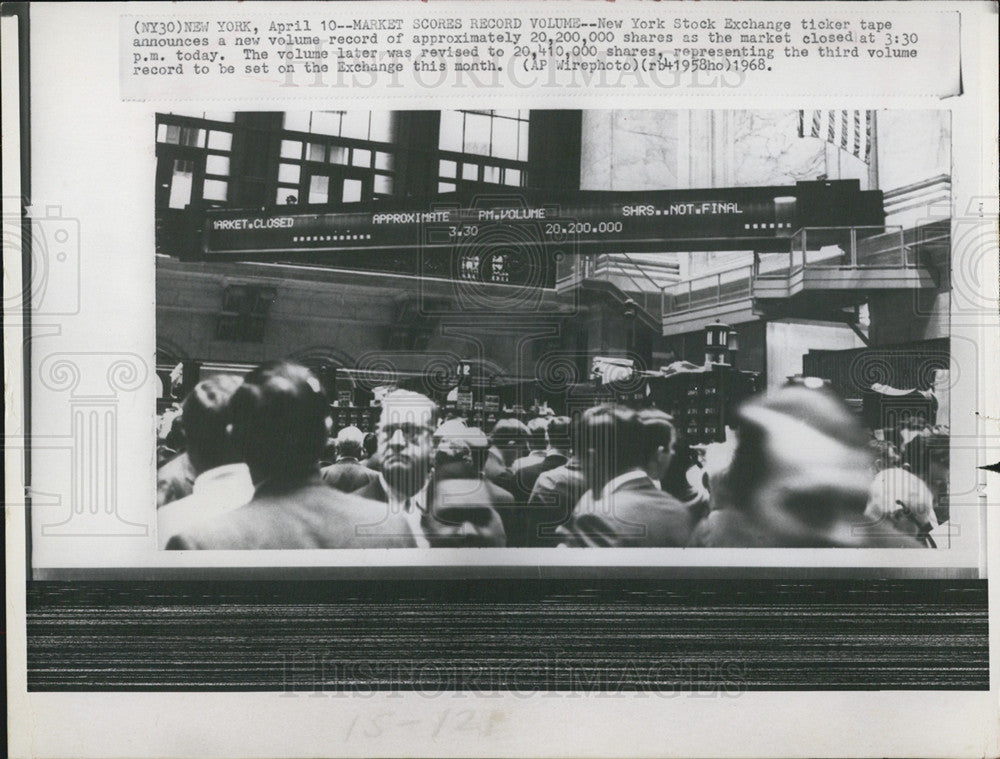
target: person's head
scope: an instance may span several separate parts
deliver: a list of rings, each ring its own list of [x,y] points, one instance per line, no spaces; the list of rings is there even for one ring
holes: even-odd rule
[[[366,458],[371,458],[375,456],[378,450],[378,434],[370,432],[364,434],[362,446],[363,448],[363,453]]]
[[[873,485],[871,494],[865,514],[877,523],[887,521],[899,532],[916,536],[927,534],[938,525],[934,507],[934,498],[931,492],[920,478],[902,468],[885,469]]]
[[[871,480],[871,453],[866,434],[858,421],[838,398],[826,390],[789,387],[745,403],[737,413],[738,443],[725,479],[735,508],[752,515],[766,529],[789,545],[819,545],[846,531],[859,522],[867,504]]]
[[[571,448],[571,419],[567,416],[555,416],[550,418],[549,423],[546,429],[546,438],[548,447],[554,450],[564,453],[568,453]]]
[[[165,445],[176,452],[183,451],[187,444],[182,416],[182,414],[175,417],[171,423],[169,431],[164,440]]]
[[[650,408],[637,411],[637,419],[640,429],[640,443],[642,450],[643,467],[652,479],[657,482],[661,481],[673,457],[676,437],[672,419],[670,415],[658,409]]]
[[[615,477],[642,466],[642,452],[639,444],[640,430],[635,412],[625,406],[606,404],[588,409],[581,415],[574,448],[579,458],[582,470],[590,487],[598,490]]]
[[[291,362],[273,361],[262,365],[248,374],[230,401],[233,440],[237,451],[249,466],[255,483],[265,479],[290,482],[306,478],[316,470],[327,440],[327,419],[329,411],[325,393],[318,379],[305,367]]]
[[[451,440],[457,441],[464,445],[468,448],[473,468],[476,475],[482,470],[486,460],[490,443],[484,432],[477,427],[469,427],[463,419],[450,419],[439,426],[435,431],[433,437],[435,446],[440,447],[442,443]]]
[[[364,433],[357,427],[352,425],[342,428],[338,433],[336,438],[337,454],[337,458],[349,458],[360,459],[363,453],[363,449]]]
[[[242,381],[239,377],[228,375],[216,375],[198,383],[185,399],[183,404],[182,417],[188,448],[188,457],[193,468],[198,474],[217,467],[237,462],[241,459],[234,446],[229,430],[231,420],[229,404],[232,397]]]
[[[433,461],[435,482],[447,479],[477,478],[479,473],[473,462],[473,458],[471,449],[467,442],[455,437],[446,437],[439,442],[435,448]]]
[[[947,435],[937,432],[928,432],[913,437],[904,447],[901,458],[909,467],[911,472],[922,479],[935,494],[945,488],[949,475],[949,440]]]
[[[527,443],[530,451],[543,451],[546,446],[546,431],[548,424],[548,420],[540,417],[536,417],[528,421],[527,426],[528,434]]]
[[[432,547],[503,547],[506,543],[506,537],[501,519],[484,493],[478,473],[473,470],[468,446],[463,441],[445,440],[439,446],[435,454],[435,467],[432,486],[428,488],[428,513],[424,522],[426,536]]]
[[[900,457],[896,448],[889,440],[879,440],[874,438],[869,441],[869,445],[873,453],[873,467],[876,472],[892,468],[898,467],[901,462]]]
[[[386,395],[383,399],[378,431],[381,456],[381,469],[388,484],[401,494],[412,495],[422,488],[430,469],[433,452],[432,434],[436,425],[438,409],[434,402],[422,394],[404,390],[396,390]]]
[[[529,434],[527,426],[519,420],[511,418],[499,419],[490,434],[490,441],[502,454],[505,463],[508,467],[513,461],[527,453],[527,442]]]

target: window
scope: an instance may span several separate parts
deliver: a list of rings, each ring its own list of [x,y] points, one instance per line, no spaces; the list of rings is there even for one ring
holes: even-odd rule
[[[209,154],[206,158],[206,174],[224,176],[228,176],[229,172],[230,159],[227,157],[213,154]]]
[[[228,200],[234,123],[234,114],[198,112],[189,114],[185,113],[156,114],[156,131],[158,167],[157,172],[157,206],[180,210],[202,202],[209,207],[223,204]]]
[[[204,183],[203,194],[204,200],[224,201],[227,199],[228,183],[224,181],[206,179]]]
[[[439,147],[445,151],[474,154],[524,162],[528,159],[528,110],[511,111],[443,111],[441,115]]]
[[[303,203],[314,204],[331,204],[356,202],[391,196],[394,188],[394,147],[391,143],[395,128],[395,114],[390,112],[347,111],[323,111],[319,112],[288,112],[283,115],[283,127],[275,202],[282,205]]]
[[[446,156],[439,161],[439,191],[446,192],[464,183],[520,186],[528,161],[528,146],[529,110],[491,110],[487,111],[445,111],[441,112],[439,148]]]
[[[329,162],[344,165],[348,164],[349,149],[343,146],[335,145],[331,145],[330,148]]]
[[[358,180],[352,179],[348,179],[344,181],[343,188],[343,194],[342,199],[345,203],[361,201],[362,182]]]
[[[204,147],[205,135],[205,130],[201,129],[173,124],[161,124],[158,128],[158,140],[165,143],[187,147]]]
[[[193,180],[193,166],[191,161],[176,159],[174,162],[173,175],[171,180],[168,207],[174,209],[183,209],[190,203]]]
[[[353,152],[352,164],[356,166],[366,167],[370,167],[371,163],[371,151],[355,148]]]
[[[324,203],[328,202],[330,177],[322,176],[312,176],[310,180],[309,196],[308,203]]]
[[[232,133],[215,130],[211,130],[208,145],[210,149],[222,151],[230,151],[232,143]]]
[[[324,162],[326,154],[326,145],[322,143],[308,143],[307,160],[319,162]]]
[[[345,111],[320,111],[316,112],[288,112],[284,114],[284,130],[294,131],[359,140],[366,140],[378,142],[392,142],[395,131],[395,121],[393,112]]]
[[[299,165],[283,163],[279,165],[278,179],[280,183],[285,183],[297,185],[299,183],[300,175],[300,169]]]

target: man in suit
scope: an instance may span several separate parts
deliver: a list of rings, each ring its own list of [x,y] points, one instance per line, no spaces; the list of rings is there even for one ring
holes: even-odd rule
[[[540,475],[563,466],[569,461],[570,437],[570,418],[563,416],[557,416],[550,419],[544,430],[544,449],[540,456],[521,458],[512,465],[511,478],[515,505],[505,518],[508,534],[508,546],[532,546],[539,545],[540,532],[546,531],[550,533],[553,527],[563,521],[570,514],[568,509],[558,513],[551,504],[540,501],[531,502],[531,494]],[[542,530],[547,524],[548,530]]]
[[[252,498],[254,490],[249,469],[241,460],[232,443],[229,431],[230,420],[229,401],[243,380],[233,375],[216,375],[197,384],[184,401],[182,416],[188,444],[188,458],[195,473],[192,494],[169,503],[157,510],[157,541],[160,548],[165,546],[170,537],[191,525],[242,506]]]
[[[566,464],[569,459],[570,437],[570,418],[565,416],[557,416],[551,418],[542,430],[542,441],[541,449],[538,453],[517,459],[511,467],[514,483],[513,495],[518,502],[526,504],[537,480],[541,474]],[[543,421],[539,419],[532,422]]]
[[[557,530],[566,546],[660,547],[685,546],[695,525],[691,512],[671,496],[661,491],[644,469],[649,459],[648,434],[636,413],[626,407],[607,404],[589,409],[581,417],[577,448],[590,489],[581,500],[568,523]]]
[[[327,486],[320,477],[317,463],[326,443],[328,407],[323,387],[307,368],[291,363],[269,362],[249,373],[230,401],[233,443],[249,468],[256,489],[251,501],[238,509],[193,526],[170,539],[167,549],[284,549],[413,547],[417,542],[403,517],[388,513],[385,505],[342,493]]]
[[[548,420],[540,417],[535,417],[527,422],[527,453],[513,461],[510,465],[511,474],[515,476],[522,469],[540,463],[544,458],[547,444],[546,431],[548,424]]]
[[[646,408],[638,411],[636,417],[642,435],[641,440],[643,460],[642,468],[656,485],[662,489],[662,480],[667,471],[675,453],[676,436],[672,416],[656,408]]]
[[[576,506],[587,490],[586,480],[577,456],[571,454],[568,461],[563,465],[539,474],[528,500],[528,523],[525,529],[525,544],[530,547],[550,547],[558,545],[562,539],[556,532],[556,528],[569,520]]]
[[[483,468],[484,475],[488,479],[509,492],[513,492],[514,488],[513,477],[510,470],[510,465],[527,452],[528,428],[521,422],[515,418],[499,419],[490,432],[490,445]]]
[[[502,547],[506,545],[505,529],[498,512],[513,505],[513,497],[506,491],[483,477],[474,463],[469,445],[460,437],[444,437],[437,447],[434,456],[434,468],[427,487],[428,514],[424,521],[425,532],[432,547]]]
[[[387,504],[389,513],[403,519],[409,526],[418,547],[428,547],[425,517],[428,509],[427,480],[430,473],[434,448],[432,435],[438,418],[438,406],[424,395],[406,390],[396,390],[387,394],[383,400],[377,435],[380,460],[380,470],[369,484],[356,491],[353,495]]]
[[[336,440],[337,457],[335,463],[321,469],[321,477],[329,486],[347,494],[365,487],[378,477],[377,473],[360,463],[360,458],[363,454],[364,433],[357,426],[348,426],[339,431]]]
[[[842,401],[827,390],[793,386],[746,401],[737,412],[737,444],[730,464],[711,493],[715,506],[695,529],[689,545],[700,547],[753,547],[872,548],[919,547],[924,544],[914,535],[899,531],[897,523],[886,514],[866,515],[872,484],[872,456],[865,431]]]

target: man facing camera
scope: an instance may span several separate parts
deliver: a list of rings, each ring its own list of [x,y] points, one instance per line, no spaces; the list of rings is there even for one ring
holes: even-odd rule
[[[659,427],[648,420],[656,428],[657,456],[653,455],[654,434],[632,410],[621,406],[605,405],[586,410],[581,417],[576,447],[590,489],[577,506],[569,522],[557,530],[566,546],[663,547],[686,546],[696,521],[690,511],[671,496],[661,491],[644,468],[663,454],[659,449],[668,449],[659,437]]]
[[[255,488],[253,499],[241,508],[193,526],[169,540],[167,549],[297,549],[413,547],[416,543],[406,522],[398,515],[389,514],[384,505],[342,493],[327,486],[320,477],[318,463],[326,442],[327,400],[321,384],[307,368],[289,362],[269,362],[249,373],[230,401],[233,442],[237,452],[249,467]]]
[[[423,519],[424,530],[431,547],[505,547],[505,533],[503,524],[496,510],[511,506],[514,502],[511,495],[483,477],[474,463],[470,447],[467,442],[459,438],[445,438],[439,444],[434,455],[434,467],[427,489],[428,512]]]
[[[436,426],[438,411],[437,405],[424,395],[406,390],[396,390],[384,396],[378,429],[378,446],[380,453],[380,470],[373,481],[353,494],[357,496],[388,504],[388,513],[401,520],[407,525],[418,546],[425,547],[429,546],[425,533],[425,520],[428,504],[426,488],[434,451],[432,434]]]

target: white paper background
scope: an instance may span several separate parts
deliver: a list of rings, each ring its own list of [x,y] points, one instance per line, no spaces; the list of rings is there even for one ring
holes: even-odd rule
[[[24,511],[8,507],[8,589],[11,734],[12,756],[209,756],[428,754],[469,755],[520,753],[567,756],[598,755],[997,755],[997,692],[979,693],[897,693],[745,694],[737,699],[505,696],[469,707],[504,714],[495,735],[430,738],[421,730],[344,743],[351,719],[383,707],[414,715],[425,727],[447,708],[466,708],[464,703],[412,694],[353,700],[272,694],[25,694],[23,678],[23,565],[17,565]],[[80,219],[80,314],[35,318],[33,347],[37,359],[58,352],[131,353],[154,365],[152,112],[169,109],[165,103],[122,102],[119,97],[118,14],[165,11],[163,6],[32,5],[32,118],[33,198],[37,206],[59,205],[63,217]],[[559,98],[565,107],[776,108],[949,108],[953,115],[953,194],[958,218],[975,198],[986,198],[986,214],[996,207],[996,9],[991,3],[880,4],[879,14],[906,14],[929,9],[961,9],[964,96],[941,100],[923,97],[845,98],[855,84],[849,79],[810,83],[818,94],[834,87],[839,96],[810,99],[777,94],[761,101],[737,93],[626,97],[600,95]],[[952,459],[953,470],[1000,460],[995,385],[998,369],[996,330],[996,259],[986,256],[967,266],[986,293],[973,309],[952,313],[953,334],[980,348],[973,358],[980,394],[953,390],[952,436],[977,442]],[[138,391],[120,394],[122,464],[118,475],[119,511],[136,523],[152,522],[153,472],[153,387],[150,381]],[[68,427],[66,396],[35,387],[33,425],[37,443],[49,435],[57,441],[35,461],[37,504],[67,492],[65,439]],[[73,566],[158,563],[149,539],[67,539],[36,542],[38,565]],[[509,100],[491,95],[490,108],[552,106],[546,94]],[[422,92],[424,108],[468,107],[469,101]],[[857,561],[859,557],[821,557],[796,551],[796,563]],[[992,520],[981,538],[995,552],[998,534]],[[268,100],[268,110],[291,108],[293,101]],[[783,564],[784,558],[771,555],[756,560]],[[429,3],[428,12],[440,12],[441,4]],[[643,5],[650,14],[665,6]],[[977,505],[997,504],[995,495]],[[213,14],[232,8],[213,5]]]

